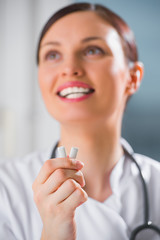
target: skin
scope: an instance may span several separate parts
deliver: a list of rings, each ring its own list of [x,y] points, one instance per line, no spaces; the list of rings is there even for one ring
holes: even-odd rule
[[[47,160],[33,184],[34,198],[43,222],[43,226],[42,239],[55,240],[76,239],[76,227],[74,219],[75,209],[87,200],[87,195],[97,200],[102,202],[108,198],[112,193],[109,178],[112,170],[123,154],[122,148],[119,142],[121,134],[121,127],[123,114],[127,98],[136,92],[140,84],[143,73],[143,65],[138,62],[134,63],[131,68],[127,65],[119,36],[115,29],[105,21],[92,12],[77,12],[68,15],[62,18],[52,25],[42,40],[40,50],[40,60],[38,72],[39,82],[43,98],[49,113],[59,121],[61,132],[59,145],[64,145],[68,153],[71,147],[75,146],[79,148],[77,164],[68,158],[58,159],[59,158]],[[79,102],[64,102],[56,94],[57,88],[68,81],[80,81],[88,84],[96,91],[88,98]],[[84,167],[80,162],[84,162]]]

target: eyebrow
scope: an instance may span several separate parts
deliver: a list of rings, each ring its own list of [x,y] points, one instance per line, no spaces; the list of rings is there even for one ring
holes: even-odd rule
[[[94,36],[90,37],[88,37],[84,39],[81,40],[82,44],[83,43],[95,40],[104,40],[102,37]],[[40,46],[42,47],[50,45],[54,45],[59,46],[61,45],[61,43],[57,41],[50,41],[52,42],[47,42]]]
[[[101,37],[97,36],[91,36],[93,37],[88,37],[82,40],[81,42],[84,43],[89,41],[98,40],[105,40]]]
[[[61,44],[60,43],[56,41],[51,41],[53,42],[47,42],[40,46],[41,47],[47,46],[50,45],[55,45],[60,46]]]

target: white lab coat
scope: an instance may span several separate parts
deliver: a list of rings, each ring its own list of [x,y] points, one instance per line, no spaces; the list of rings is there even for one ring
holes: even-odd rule
[[[143,223],[143,214],[144,210],[143,197],[143,191],[137,168],[133,162],[127,158],[121,158],[112,171],[110,178],[111,186],[113,194],[108,199],[102,203],[90,198],[84,204],[77,208],[75,217],[77,226],[77,240],[128,240],[132,230],[137,226]],[[52,149],[47,150],[49,151],[38,153],[33,153],[25,157],[2,165],[0,169],[0,240],[40,240],[42,228],[42,222],[40,216],[33,199],[32,184],[44,162],[48,159],[50,159]],[[141,155],[135,154],[135,158],[141,167],[143,175],[147,184],[149,196],[150,210],[150,219],[152,222],[160,227],[160,163]],[[157,240],[160,238],[153,235],[148,238],[148,233],[145,233],[143,237],[141,236],[139,240]],[[123,140],[122,140],[129,150],[130,146]]]

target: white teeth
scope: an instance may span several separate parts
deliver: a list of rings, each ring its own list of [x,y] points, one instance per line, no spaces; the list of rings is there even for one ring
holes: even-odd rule
[[[70,94],[65,97],[68,99],[73,99],[82,97],[82,96],[86,94],[82,93],[72,93],[74,94]]]
[[[60,90],[60,94],[59,92],[60,96],[64,97],[67,96],[65,97],[70,98],[70,97],[66,95],[74,94],[74,97],[77,92],[77,94],[82,93],[87,93],[91,90],[89,88],[75,87],[68,87],[70,88],[66,88],[61,91]]]

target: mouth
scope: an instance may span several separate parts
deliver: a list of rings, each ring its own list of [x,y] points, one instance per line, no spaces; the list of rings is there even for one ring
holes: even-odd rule
[[[83,100],[89,97],[95,90],[88,85],[88,84],[77,82],[69,82],[64,85],[61,86],[57,92],[57,95],[63,100]]]
[[[93,93],[94,91],[93,89],[78,87],[68,87],[57,93],[58,95],[59,96],[63,98],[72,99],[79,98],[86,95]]]

